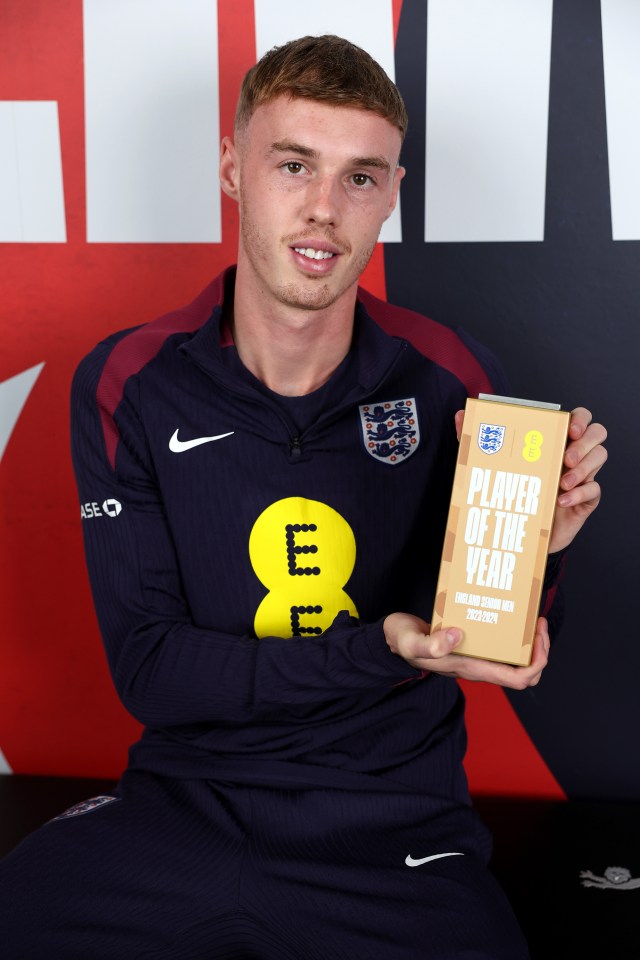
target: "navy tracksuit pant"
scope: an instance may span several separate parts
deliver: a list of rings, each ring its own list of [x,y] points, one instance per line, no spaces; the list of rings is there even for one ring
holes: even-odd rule
[[[0,865],[0,942],[3,956],[11,960],[325,960],[524,960],[529,955],[506,899],[485,866],[488,843],[484,829],[469,808],[406,793],[373,793],[335,790],[282,790],[235,786],[203,780],[173,780],[142,772],[127,772],[113,796],[51,821],[26,839]]]

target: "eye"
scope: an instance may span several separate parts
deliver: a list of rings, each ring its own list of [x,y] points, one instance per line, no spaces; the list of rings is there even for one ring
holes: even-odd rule
[[[352,176],[352,181],[356,187],[364,187],[374,183],[373,177],[363,173],[357,173]]]
[[[295,175],[299,174],[304,168],[302,163],[298,161],[288,161],[284,166],[288,173]]]

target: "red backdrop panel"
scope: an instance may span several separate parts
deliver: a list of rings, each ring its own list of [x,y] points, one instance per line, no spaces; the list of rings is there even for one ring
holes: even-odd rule
[[[68,399],[71,378],[79,359],[110,331],[145,321],[189,300],[236,255],[237,223],[234,203],[222,196],[222,244],[86,244],[82,10],[81,0],[5,0],[0,9],[0,100],[53,100],[58,101],[68,242],[60,244],[4,244],[0,257],[2,275],[0,383],[42,361],[45,365],[11,437],[0,466],[2,576],[0,654],[0,747],[14,772],[116,776],[125,765],[127,745],[138,735],[138,727],[118,702],[107,671],[89,591],[82,550],[79,510],[69,456]],[[474,790],[558,795],[562,794],[500,690],[477,687],[468,690],[471,733],[468,769]],[[220,133],[231,133],[237,92],[243,72],[256,60],[252,0],[219,0]],[[362,281],[374,294],[385,297],[383,248],[379,245]],[[402,2],[393,0],[394,28],[396,34]]]

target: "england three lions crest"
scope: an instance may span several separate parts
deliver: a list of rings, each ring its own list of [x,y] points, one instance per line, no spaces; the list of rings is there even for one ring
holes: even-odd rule
[[[408,459],[418,447],[420,442],[420,432],[415,398],[400,400],[384,401],[360,406],[359,410],[365,450],[375,459],[390,465],[395,465]]]
[[[485,453],[490,455],[499,452],[503,445],[505,435],[506,427],[492,424],[481,423],[479,428],[478,441],[479,448]]]

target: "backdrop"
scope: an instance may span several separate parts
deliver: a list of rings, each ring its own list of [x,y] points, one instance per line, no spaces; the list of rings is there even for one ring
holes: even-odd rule
[[[234,105],[242,73],[270,46],[305,33],[339,32],[370,50],[396,80],[407,102],[412,120],[402,160],[407,168],[399,212],[387,224],[363,283],[379,295],[467,329],[501,356],[516,395],[591,407],[609,429],[611,460],[601,475],[606,490],[602,506],[572,549],[565,579],[567,620],[540,686],[519,695],[467,683],[470,744],[467,768],[474,791],[581,797],[639,798],[637,677],[640,673],[635,614],[636,474],[639,456],[632,402],[638,335],[640,207],[640,6],[632,0],[373,0],[324,0],[321,5],[295,5],[277,0],[9,0],[0,0],[0,326],[0,481],[2,569],[0,611],[0,771],[118,776],[138,727],[116,700],[104,660],[84,569],[80,514],[68,451],[68,397],[71,375],[80,358],[110,331],[146,321],[189,300],[234,256],[237,239],[235,211],[217,187],[217,144],[232,128]]]

